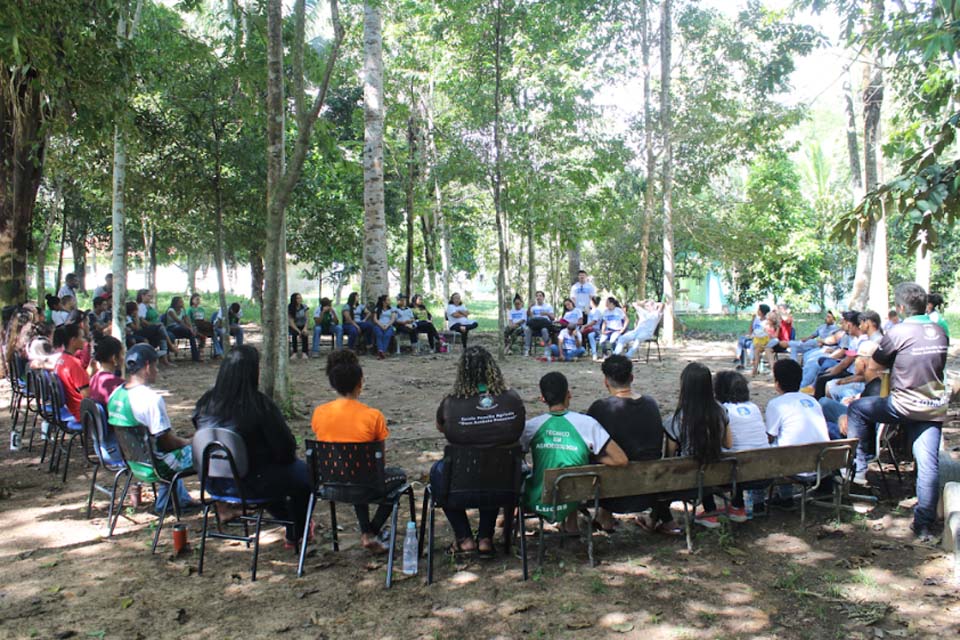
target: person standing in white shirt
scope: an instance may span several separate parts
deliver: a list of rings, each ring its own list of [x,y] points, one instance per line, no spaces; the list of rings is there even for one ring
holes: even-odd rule
[[[570,298],[572,298],[577,308],[587,314],[590,310],[590,305],[592,296],[596,295],[596,288],[593,283],[588,281],[588,275],[586,271],[580,270],[578,274],[577,282],[572,285],[570,292]]]

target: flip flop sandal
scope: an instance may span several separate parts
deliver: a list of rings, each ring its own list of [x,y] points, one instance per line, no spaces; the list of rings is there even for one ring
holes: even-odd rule
[[[475,553],[477,549],[463,549],[460,543],[454,540],[447,548],[445,552],[446,555],[454,557],[461,557],[470,554]]]

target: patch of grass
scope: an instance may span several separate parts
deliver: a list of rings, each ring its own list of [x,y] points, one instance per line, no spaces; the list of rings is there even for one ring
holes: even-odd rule
[[[596,576],[591,579],[590,588],[590,592],[595,595],[602,595],[607,593],[609,589],[608,585],[598,576]]]
[[[742,313],[741,314],[717,315],[696,314],[684,315],[680,317],[685,326],[685,333],[706,334],[718,338],[733,338],[738,335],[746,335],[753,313]],[[794,314],[794,325],[797,336],[806,336],[811,334],[822,321],[822,314]]]
[[[852,576],[852,582],[858,584],[872,588],[877,588],[878,583],[875,577],[860,568],[855,575]]]
[[[798,567],[794,565],[788,565],[783,573],[778,576],[773,584],[774,588],[787,591],[793,591],[800,588],[803,576]]]
[[[716,622],[718,618],[717,614],[712,612],[700,611],[697,615],[698,619],[705,625],[712,625]]]

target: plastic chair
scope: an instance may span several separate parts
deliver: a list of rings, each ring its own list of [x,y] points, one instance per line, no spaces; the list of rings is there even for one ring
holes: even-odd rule
[[[651,347],[655,345],[657,349],[657,354],[658,362],[662,362],[662,357],[659,339],[663,325],[663,316],[662,314],[652,337],[646,339],[644,342],[647,346],[645,364],[649,364]]]
[[[84,450],[87,461],[93,468],[86,514],[87,519],[91,517],[93,500],[96,490],[111,497],[107,520],[108,524],[112,521],[119,482],[127,468],[124,462],[114,435],[109,428],[105,406],[87,397],[81,403],[81,418],[84,434]],[[98,473],[101,468],[115,475],[110,489],[96,483]]]
[[[410,483],[405,483],[388,491],[385,483],[384,446],[383,441],[360,443],[335,443],[306,440],[306,462],[314,489],[308,501],[305,523],[309,527],[317,499],[328,501],[330,505],[332,542],[334,552],[339,550],[336,516],[336,502],[354,505],[392,505],[392,513],[386,581],[386,587],[391,588],[396,543],[398,511],[400,499],[406,494],[409,499],[411,519],[416,523],[414,493]],[[308,536],[304,535],[299,558],[297,576],[302,576],[308,541]]]
[[[199,472],[203,521],[198,564],[198,575],[203,574],[206,540],[212,538],[241,541],[249,548],[253,543],[253,557],[251,565],[251,581],[255,581],[260,547],[260,535],[263,523],[291,525],[290,521],[263,517],[263,510],[274,500],[267,498],[249,498],[244,495],[242,481],[248,473],[248,458],[246,446],[241,436],[231,429],[218,427],[208,427],[197,431],[193,439],[194,466]],[[241,510],[240,520],[244,530],[244,535],[225,533],[215,507],[217,502],[239,505]],[[217,491],[208,484],[208,479],[218,479],[229,481],[236,494]],[[216,531],[210,531],[208,527],[209,513],[213,506],[216,520]],[[254,523],[254,533],[249,532],[249,523]],[[248,509],[254,513],[248,514]]]
[[[465,509],[482,508],[504,508],[504,552],[509,555],[513,530],[514,510],[518,510],[518,514],[523,581],[528,579],[526,540],[523,529],[524,513],[521,499],[523,478],[522,466],[523,454],[520,445],[508,447],[482,448],[447,445],[444,452],[444,480],[446,486],[436,487],[428,485],[424,492],[419,543],[419,556],[423,555],[424,540],[427,544],[427,585],[433,582],[433,561],[435,521],[436,508],[445,506]],[[477,493],[488,493],[488,498],[480,500],[476,499]]]
[[[439,332],[439,334],[443,339],[447,346],[447,353],[452,353],[453,346],[458,342],[461,344],[461,351],[463,347],[462,340],[462,335],[459,331],[455,331],[450,328],[449,318],[445,312],[444,319],[445,321],[444,326],[444,330]]]
[[[112,535],[114,529],[122,511],[122,506],[133,478],[142,483],[169,485],[168,498],[164,503],[151,547],[151,554],[155,552],[166,516],[172,502],[176,519],[179,523],[181,513],[176,487],[177,481],[190,475],[195,475],[196,471],[192,468],[175,473],[172,477],[165,477],[157,467],[153,438],[144,424],[132,427],[109,424],[116,436],[126,468],[126,479],[108,535]]]
[[[59,471],[62,456],[65,454],[61,480],[66,481],[73,444],[76,438],[83,435],[83,424],[75,418],[65,406],[62,382],[56,374],[50,372],[43,380],[41,389],[45,389],[44,397],[49,398],[52,409],[48,422],[54,429],[50,462],[49,463],[49,472]],[[47,437],[49,442],[50,433],[48,432]]]

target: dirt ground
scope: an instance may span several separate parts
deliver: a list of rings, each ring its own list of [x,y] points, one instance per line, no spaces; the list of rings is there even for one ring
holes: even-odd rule
[[[148,550],[155,519],[148,504],[136,510],[128,507],[113,538],[106,538],[106,501],[98,496],[92,521],[83,513],[90,475],[76,457],[65,485],[39,465],[39,450],[11,452],[4,445],[0,459],[0,638],[81,638],[544,638],[589,637],[632,638],[945,638],[960,635],[960,591],[952,581],[952,559],[936,547],[915,544],[910,534],[912,473],[906,473],[904,487],[891,480],[894,497],[834,520],[832,512],[812,508],[802,529],[798,512],[780,512],[731,528],[696,532],[696,552],[688,553],[682,540],[644,533],[624,516],[615,534],[595,534],[597,567],[590,568],[583,543],[549,541],[543,569],[537,571],[535,538],[530,541],[532,580],[522,583],[519,559],[500,553],[495,560],[450,560],[439,548],[434,585],[427,587],[423,576],[407,578],[397,570],[393,589],[384,590],[385,558],[371,557],[362,548],[351,511],[341,514],[341,552],[330,550],[328,509],[319,509],[318,545],[312,548],[303,579],[296,578],[296,556],[282,545],[282,529],[264,533],[257,582],[249,581],[250,553],[237,543],[210,541],[204,575],[196,576],[196,550],[174,558],[171,533],[165,526],[156,556]],[[387,460],[422,482],[444,446],[432,420],[438,403],[452,384],[456,359],[450,355],[406,355],[383,362],[363,358],[367,385],[363,400],[385,412],[391,432]],[[664,353],[664,362],[636,365],[636,389],[656,398],[664,414],[675,405],[680,371],[689,360],[701,360],[713,369],[730,367],[730,344],[690,341]],[[547,370],[562,370],[572,382],[573,408],[581,411],[604,392],[599,365],[590,362],[549,364],[512,356],[502,368],[508,381],[526,401],[529,416],[539,414],[537,379]],[[189,413],[200,394],[213,384],[217,363],[180,361],[162,374],[157,386],[165,391],[173,423],[181,435],[190,436]],[[303,415],[290,423],[300,438],[309,435],[308,417],[313,407],[334,397],[323,376],[323,359],[291,362],[295,408]],[[774,394],[769,376],[752,382],[753,399],[762,407]],[[8,434],[7,389],[2,388],[0,433]],[[446,546],[452,533],[438,512],[438,543]],[[191,543],[199,540],[200,517],[186,516]],[[878,472],[870,475],[880,496]],[[492,344],[492,335],[477,339]]]

